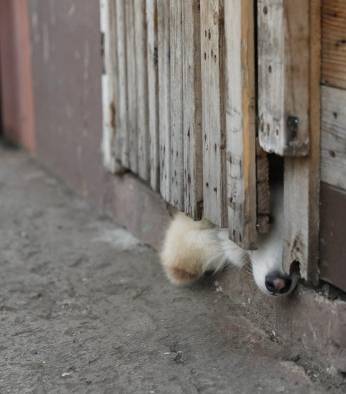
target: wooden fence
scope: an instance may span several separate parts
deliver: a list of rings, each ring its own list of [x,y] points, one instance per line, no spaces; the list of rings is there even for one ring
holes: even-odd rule
[[[101,27],[103,39],[104,63],[103,85],[104,131],[103,146],[105,165],[114,173],[126,167],[146,182],[171,205],[196,219],[203,216],[219,226],[229,227],[230,238],[245,248],[256,248],[257,233],[267,231],[270,212],[267,153],[275,153],[285,158],[285,208],[287,225],[285,236],[285,264],[289,265],[294,260],[300,261],[303,275],[313,281],[317,279],[316,272],[318,229],[319,104],[319,13],[320,3],[315,0],[101,0]]]

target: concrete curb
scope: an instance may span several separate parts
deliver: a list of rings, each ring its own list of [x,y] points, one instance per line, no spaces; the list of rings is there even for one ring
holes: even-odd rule
[[[234,303],[238,303],[243,306],[246,316],[260,328],[272,335],[273,339],[281,342],[286,346],[290,347],[297,357],[304,356],[316,361],[332,374],[337,373],[344,375],[346,371],[346,302],[337,299],[331,300],[312,289],[308,289],[301,285],[297,289],[293,294],[287,297],[271,298],[264,295],[256,288],[248,272],[231,269],[227,272],[219,274],[216,278],[219,291],[223,292]]]

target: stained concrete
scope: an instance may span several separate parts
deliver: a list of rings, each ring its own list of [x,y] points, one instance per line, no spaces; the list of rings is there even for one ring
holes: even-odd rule
[[[175,288],[168,283],[160,268],[157,253],[147,246],[142,244],[128,232],[100,215],[66,189],[61,183],[47,174],[31,159],[22,152],[0,149],[0,393],[270,393],[343,393],[346,388],[342,377],[329,375],[315,369],[278,341],[273,333],[261,331],[245,317],[244,308],[224,295],[214,277],[190,288]]]

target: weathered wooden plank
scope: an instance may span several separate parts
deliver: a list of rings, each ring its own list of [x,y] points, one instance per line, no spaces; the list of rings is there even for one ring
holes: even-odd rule
[[[260,144],[265,151],[287,156],[306,156],[309,151],[309,86],[306,82],[309,78],[309,43],[310,25],[309,21],[310,9],[310,0],[258,0],[258,50],[259,62],[258,66],[259,108],[259,118],[260,122],[259,133]]]
[[[322,87],[322,106],[321,143],[321,180],[331,185],[346,190],[346,90],[328,87]]]
[[[150,146],[150,184],[153,189],[157,191],[159,190],[159,129],[158,124],[159,120],[158,107],[158,66],[157,17],[157,9],[156,0],[146,0],[147,41],[147,55],[148,77],[148,107]]]
[[[229,234],[231,239],[243,248],[252,249],[256,247],[257,232],[256,227],[257,220],[256,207],[256,152],[255,101],[255,68],[254,29],[254,0],[230,0],[225,2],[225,54],[226,100],[227,163],[227,198]]]
[[[184,207],[185,213],[195,219],[200,219],[202,214],[203,206],[203,171],[202,142],[202,103],[201,80],[201,61],[200,18],[199,0],[185,0],[183,3],[183,53],[183,126],[184,150]]]
[[[126,42],[126,54],[127,76],[127,121],[129,144],[129,169],[136,174],[138,173],[138,138],[137,127],[138,123],[137,114],[137,79],[136,60],[135,37],[135,17],[134,0],[125,0]]]
[[[171,148],[170,156],[171,164],[171,183],[170,204],[180,210],[184,210],[184,156],[183,133],[183,79],[182,56],[183,51],[182,30],[182,0],[169,1],[170,5],[170,116]]]
[[[115,15],[116,43],[113,50],[117,52],[117,87],[115,100],[116,104],[116,111],[118,123],[117,124],[116,140],[114,142],[114,148],[116,159],[123,167],[128,168],[129,166],[129,137],[127,123],[127,80],[126,57],[126,46],[125,23],[125,7],[124,0],[114,0],[116,10]]]
[[[170,192],[171,180],[170,176],[171,172],[170,159],[171,146],[170,123],[170,43],[170,32],[169,21],[170,13],[169,2],[166,0],[157,0],[158,24],[158,64],[159,100],[159,121],[160,143],[160,191],[162,196],[166,201],[170,201]]]
[[[346,89],[346,5],[344,0],[324,0],[322,3],[322,82],[328,85]]]
[[[270,201],[269,168],[268,154],[260,148],[259,142],[257,142],[256,147],[257,156],[256,159],[256,180],[257,188],[256,192],[257,198],[257,229],[258,233],[263,234],[267,234],[270,230],[270,216],[271,212]]]
[[[203,98],[202,103],[203,145],[203,176],[204,216],[217,225],[223,226],[227,226],[226,189],[226,182],[225,171],[226,153],[224,103],[224,67],[223,52],[224,48],[223,13],[223,0],[211,0],[209,1],[202,1],[200,5],[201,11],[201,48],[202,58],[201,62],[202,94]]]
[[[103,120],[102,149],[104,166],[110,171],[114,173],[117,167],[113,150],[116,130],[115,85],[116,70],[114,54],[112,51],[112,46],[114,43],[114,39],[115,33],[111,18],[111,12],[114,11],[112,1],[108,0],[100,0],[100,23],[103,51],[103,63],[102,86],[102,98]]]
[[[149,180],[150,172],[150,152],[148,122],[148,93],[147,70],[147,59],[146,42],[147,42],[145,1],[134,2],[135,38],[135,57],[136,75],[137,81],[136,85],[137,101],[137,140],[138,148],[137,152],[138,156],[138,173],[139,177],[145,180]]]
[[[301,274],[304,278],[317,285],[318,279],[319,225],[320,146],[320,59],[321,38],[320,23],[321,13],[320,0],[310,0],[310,19],[308,23],[310,31],[309,50],[307,54],[299,53],[299,57],[309,56],[309,78],[303,82],[309,87],[309,118],[310,148],[309,157],[303,158],[285,158],[284,192],[285,232],[284,239],[284,264],[287,271],[292,261],[300,261]],[[303,8],[298,10],[303,13]]]

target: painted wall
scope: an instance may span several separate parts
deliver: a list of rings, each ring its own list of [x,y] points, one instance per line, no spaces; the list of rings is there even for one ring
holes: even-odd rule
[[[2,0],[0,3],[0,72],[1,76],[0,95],[3,133],[14,142],[18,142],[29,150],[34,152],[35,146],[35,138],[33,108],[32,83],[32,76],[28,16],[27,2],[20,0]]]
[[[80,0],[29,0],[32,48],[33,73],[38,157],[53,173],[66,181],[68,185],[90,201],[94,203],[96,207],[105,209],[114,215],[119,223],[123,224],[147,242],[157,245],[168,217],[164,203],[142,183],[128,174],[120,178],[108,174],[102,166],[101,147],[102,124],[101,111],[101,73],[102,69],[99,18],[99,2]]]

